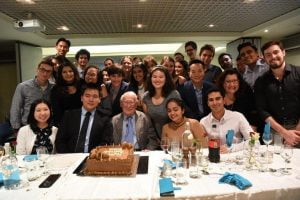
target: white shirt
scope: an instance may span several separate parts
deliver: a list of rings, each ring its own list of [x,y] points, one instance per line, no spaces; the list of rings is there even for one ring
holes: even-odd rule
[[[221,144],[226,144],[226,137],[227,131],[231,129],[234,130],[234,137],[238,138],[242,138],[246,140],[250,139],[250,132],[253,132],[253,130],[248,122],[242,113],[241,113],[234,111],[226,110],[225,108],[225,112],[223,116],[220,120],[215,119],[211,113],[205,117],[200,120],[200,122],[204,127],[205,131],[208,135],[209,137],[212,133],[212,125],[215,124],[219,130],[221,142]]]

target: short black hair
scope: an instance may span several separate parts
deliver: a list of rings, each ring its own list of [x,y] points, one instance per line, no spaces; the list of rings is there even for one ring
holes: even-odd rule
[[[215,54],[215,47],[214,49],[213,45],[209,44],[205,44],[205,45],[201,47],[199,55],[200,55],[200,57],[204,50],[206,50],[211,51],[213,54],[213,58]]]
[[[81,96],[83,96],[86,90],[89,89],[93,89],[98,91],[99,93],[99,97],[101,97],[101,91],[99,85],[92,83],[85,83],[87,84],[83,84],[81,88]]]
[[[208,90],[206,94],[208,100],[209,93],[210,94],[214,92],[219,92],[224,99],[225,95],[223,91],[222,93],[222,89],[221,91],[218,87],[214,86]]]
[[[232,59],[232,58],[231,54],[227,53],[221,53],[218,57],[218,61],[220,65],[220,62],[223,57],[223,56],[227,55],[228,56]]]
[[[69,49],[71,45],[71,44],[70,40],[68,40],[64,38],[59,38],[56,43],[56,47],[58,44],[58,43],[62,41],[63,42],[67,43],[68,47]]]
[[[194,64],[200,64],[204,67],[205,66],[204,62],[198,59],[193,59],[195,60],[191,60],[189,63],[189,68],[190,70],[190,66]]]
[[[176,52],[175,54],[174,52],[174,57],[177,55],[179,55],[183,57],[184,59],[184,55],[182,53],[178,52]]]
[[[256,53],[258,50],[257,48],[253,43],[249,42],[245,42],[243,43],[238,45],[237,49],[240,55],[240,53],[241,49],[248,46],[255,50]]]
[[[124,71],[122,68],[117,67],[113,65],[110,67],[109,67],[108,71],[107,71],[109,76],[114,75],[114,74],[121,75],[123,78],[125,76]]]
[[[105,58],[104,63],[109,60],[112,61],[113,65],[114,64],[114,60],[112,58],[108,57],[109,58]]]
[[[185,43],[185,47],[186,49],[189,45],[190,46],[194,49],[197,50],[197,44],[193,41],[189,41]]]
[[[48,120],[47,121],[47,122],[49,126],[52,122],[52,108],[50,102],[48,100],[41,98],[43,99],[37,99],[34,101],[33,102],[30,107],[29,114],[27,119],[27,123],[32,127],[36,126],[37,125],[37,121],[34,116],[36,106],[39,104],[43,103],[47,105],[50,111],[50,115]]]
[[[75,58],[77,61],[79,59],[80,55],[86,55],[88,60],[90,60],[90,52],[88,50],[84,49],[81,49],[76,53]]]

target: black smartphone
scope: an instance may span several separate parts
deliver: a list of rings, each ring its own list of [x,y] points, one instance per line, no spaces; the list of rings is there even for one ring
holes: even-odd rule
[[[61,175],[62,174],[52,174],[48,176],[39,186],[39,188],[48,188],[52,186]]]

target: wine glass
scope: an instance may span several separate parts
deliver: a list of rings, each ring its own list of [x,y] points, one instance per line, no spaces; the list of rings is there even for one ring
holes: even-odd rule
[[[285,166],[282,170],[281,168],[281,173],[285,175],[288,175],[292,173],[287,169],[287,165],[290,161],[291,157],[292,159],[293,152],[293,148],[292,146],[288,144],[284,144],[282,147],[281,156],[284,160],[285,162]]]
[[[169,139],[166,137],[164,138],[162,138],[161,141],[160,145],[162,150],[166,153],[164,154],[168,154],[169,143]]]
[[[49,158],[49,154],[48,150],[45,146],[41,146],[37,148],[36,149],[37,156],[41,163],[41,167],[44,168],[43,173],[45,175],[47,174],[46,165],[47,167],[46,163],[47,165],[47,159]]]

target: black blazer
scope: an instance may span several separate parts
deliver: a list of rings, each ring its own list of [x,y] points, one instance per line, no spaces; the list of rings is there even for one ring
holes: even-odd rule
[[[207,92],[210,88],[215,87],[214,85],[208,82],[204,81],[203,82],[202,96],[203,108],[204,112],[202,115],[199,111],[197,99],[193,84],[192,83],[191,79],[190,81],[185,82],[184,84],[179,86],[178,89],[179,92],[183,101],[184,101],[186,109],[185,114],[188,118],[191,118],[199,120],[203,117],[209,114],[210,110],[207,104]]]
[[[58,130],[55,142],[56,151],[59,153],[75,153],[76,144],[79,136],[81,116],[81,109],[72,110],[66,111],[62,122]],[[91,130],[89,142],[89,151],[90,151],[97,146],[102,145],[106,145],[112,144],[113,138],[112,133],[113,135],[113,130],[111,121],[110,117],[96,110]],[[83,148],[82,151],[83,153]]]
[[[112,107],[112,115],[110,116],[114,116],[122,112],[122,110],[120,106],[120,99],[123,94],[128,90],[128,83],[127,83],[123,81],[122,82],[120,88],[116,97],[114,101],[111,100],[113,99],[110,99]],[[109,83],[105,86],[107,87],[107,91],[110,92],[111,87],[111,83]]]

